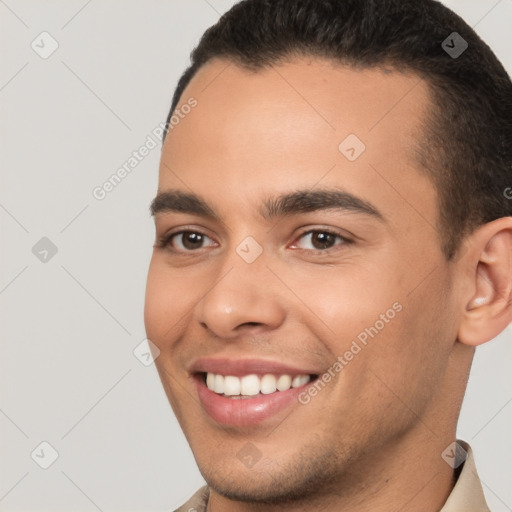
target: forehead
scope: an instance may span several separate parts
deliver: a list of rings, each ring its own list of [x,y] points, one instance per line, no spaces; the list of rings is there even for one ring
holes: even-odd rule
[[[164,144],[160,177],[160,190],[167,188],[191,189],[200,194],[222,193],[227,202],[230,193],[247,194],[247,200],[252,201],[260,191],[266,195],[272,188],[281,192],[298,186],[302,188],[313,187],[317,184],[341,186],[363,197],[376,194],[371,190],[379,186],[381,199],[400,200],[401,192],[415,200],[410,188],[420,189],[417,209],[432,218],[435,213],[425,194],[433,196],[433,186],[418,170],[416,151],[422,132],[422,123],[430,105],[428,86],[416,75],[378,69],[354,69],[335,64],[330,61],[310,58],[292,61],[253,72],[224,59],[215,59],[200,68],[183,93],[177,108],[179,120],[170,130]],[[179,110],[192,98],[198,103],[194,108]]]
[[[370,138],[373,132],[382,138],[392,130],[393,134],[412,135],[420,130],[420,124],[430,106],[427,84],[413,73],[404,73],[388,68],[354,69],[323,59],[302,58],[255,71],[250,71],[224,59],[214,59],[201,67],[183,92],[178,108],[192,96],[198,100],[202,119],[200,123],[206,131],[216,130],[208,135],[223,135],[222,127],[229,121],[229,127],[243,121],[245,130],[239,136],[265,123],[265,128],[272,133],[297,135],[307,130],[315,130],[319,136],[322,131],[337,138],[348,132],[357,132]],[[298,118],[303,122],[297,125],[286,125]],[[172,132],[181,131],[172,125]]]

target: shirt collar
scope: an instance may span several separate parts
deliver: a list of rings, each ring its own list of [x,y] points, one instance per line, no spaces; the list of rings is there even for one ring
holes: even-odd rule
[[[490,512],[486,502],[480,480],[477,473],[472,450],[470,446],[463,441],[458,440],[457,442],[467,453],[466,458],[461,471],[453,489],[440,512]]]

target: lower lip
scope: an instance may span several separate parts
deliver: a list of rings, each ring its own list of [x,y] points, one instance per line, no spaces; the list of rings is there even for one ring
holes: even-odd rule
[[[199,399],[204,410],[218,423],[238,427],[248,427],[262,422],[276,415],[294,403],[299,405],[298,396],[312,381],[298,388],[291,388],[285,391],[279,391],[266,395],[259,394],[252,398],[231,398],[220,395],[210,390],[206,385],[202,376],[196,376],[196,382]]]

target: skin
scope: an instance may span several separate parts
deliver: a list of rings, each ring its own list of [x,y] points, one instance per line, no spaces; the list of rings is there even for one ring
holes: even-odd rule
[[[204,245],[186,252],[179,235],[165,245],[156,243],[148,276],[145,315],[147,335],[161,351],[156,363],[163,386],[210,490],[209,511],[328,510],[440,510],[453,486],[453,471],[440,456],[453,439],[475,346],[495,337],[510,323],[512,218],[503,218],[478,228],[465,241],[459,257],[448,263],[442,252],[440,235],[435,228],[438,216],[436,189],[415,160],[422,119],[431,106],[427,85],[415,75],[387,70],[354,70],[317,59],[298,59],[254,73],[223,60],[215,59],[201,68],[182,95],[181,105],[194,96],[199,104],[168,134],[163,148],[158,193],[172,190],[198,194],[217,215],[217,219],[165,210],[155,214],[156,238],[185,229],[207,235]],[[296,404],[256,426],[233,428],[218,425],[203,411],[187,367],[198,357],[262,358],[325,372],[364,329],[372,325],[397,301],[404,308],[306,405]],[[383,218],[343,210],[317,211],[264,219],[259,211],[266,198],[303,189],[347,191],[377,208]],[[347,244],[335,236],[332,248],[315,250],[308,230],[330,230],[353,241]],[[351,163],[337,147],[352,132],[367,145],[365,151]],[[245,263],[235,249],[249,235],[264,249],[252,264]],[[256,446],[263,458],[250,469],[241,463],[236,453],[249,442]]]

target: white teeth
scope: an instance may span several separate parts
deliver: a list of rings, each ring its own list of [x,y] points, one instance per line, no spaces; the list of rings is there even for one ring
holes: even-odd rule
[[[261,380],[261,393],[264,394],[269,394],[275,392],[277,388],[276,387],[276,378],[274,375],[268,374],[263,376]]]
[[[302,386],[308,383],[311,379],[309,375],[295,375],[293,378],[289,375],[285,374],[277,376],[272,374],[265,374],[261,378],[254,374],[247,375],[240,378],[235,376],[225,376],[208,372],[206,375],[206,384],[208,388],[218,394],[229,396],[254,396],[260,394],[270,394],[279,391],[284,391]]]
[[[215,374],[211,373],[207,373],[206,382],[208,389],[213,390],[215,389]]]
[[[220,375],[221,374],[217,374],[215,375],[214,386],[214,391],[219,394],[223,394],[224,392],[224,376]]]
[[[228,396],[236,395],[240,395],[241,387],[241,383],[239,378],[234,376],[225,376],[224,379],[224,394]]]
[[[278,378],[276,386],[279,391],[285,391],[289,389],[290,389],[292,381],[290,375],[282,375]]]
[[[240,394],[245,395],[251,396],[256,395],[260,392],[260,380],[257,375],[248,375],[241,378],[241,389]]]
[[[295,388],[299,387],[309,382],[311,380],[310,379],[309,375],[296,375],[292,380],[292,387]]]

